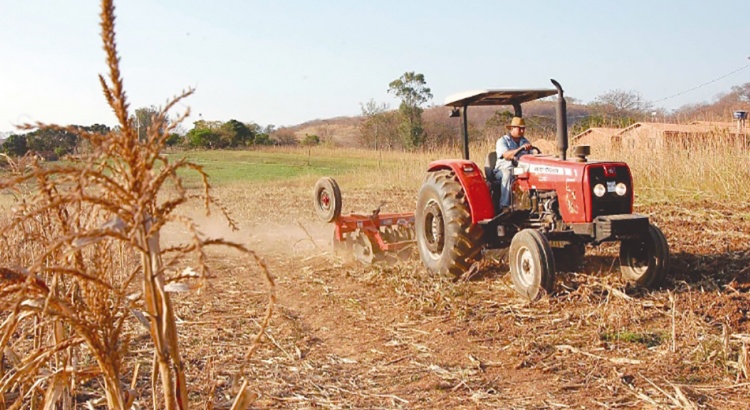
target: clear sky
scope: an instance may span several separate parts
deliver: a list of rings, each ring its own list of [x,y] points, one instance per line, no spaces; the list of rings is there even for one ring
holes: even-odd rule
[[[297,0],[116,0],[117,36],[125,85],[132,108],[162,104],[185,88],[196,87],[196,93],[184,102],[194,112],[185,129],[201,114],[203,119],[225,121],[232,119],[264,125],[293,125],[310,120],[360,114],[360,104],[372,99],[395,108],[399,103],[387,93],[388,83],[408,71],[422,72],[434,96],[433,104],[441,105],[447,95],[471,89],[496,88],[547,88],[551,77],[560,81],[568,95],[587,102],[608,91],[616,89],[640,92],[645,100],[656,101],[690,89],[735,71],[739,71],[685,94],[654,104],[670,110],[686,104],[712,101],[718,94],[750,80],[749,62],[750,2],[739,0],[627,0],[522,0],[508,1],[376,0]],[[114,125],[116,121],[102,95],[97,76],[106,73],[99,26],[100,4],[94,0],[0,0],[0,131],[11,131],[14,124],[32,121],[87,125],[98,123]]]

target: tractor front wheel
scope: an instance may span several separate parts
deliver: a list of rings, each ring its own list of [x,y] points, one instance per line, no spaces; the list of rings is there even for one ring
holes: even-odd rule
[[[457,279],[470,269],[471,265],[482,258],[482,230],[480,226],[473,224],[465,193],[454,172],[447,170],[439,170],[428,174],[419,193],[416,211],[416,238],[421,259],[429,271]]]
[[[511,276],[515,291],[521,296],[530,301],[536,300],[546,293],[552,293],[555,277],[555,263],[552,249],[546,237],[536,230],[530,229],[524,229],[516,234],[512,239],[509,252],[509,260]]]
[[[640,238],[623,241],[620,246],[620,254],[621,272],[624,279],[637,285],[649,288],[658,287],[666,277],[669,269],[669,249],[666,239],[660,229],[654,225],[650,223],[648,233]]]

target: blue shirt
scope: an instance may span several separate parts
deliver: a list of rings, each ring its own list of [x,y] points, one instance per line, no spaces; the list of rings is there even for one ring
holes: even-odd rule
[[[513,166],[511,161],[503,159],[502,154],[508,151],[517,149],[527,143],[531,144],[525,137],[521,137],[518,143],[509,135],[507,134],[497,140],[496,145],[497,156],[496,169],[503,170],[511,169]],[[516,159],[530,153],[526,150],[520,150],[515,156]]]

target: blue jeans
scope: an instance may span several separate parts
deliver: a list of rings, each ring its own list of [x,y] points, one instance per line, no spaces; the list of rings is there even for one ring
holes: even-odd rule
[[[495,176],[497,180],[501,180],[501,185],[500,208],[508,208],[511,204],[511,187],[513,179],[512,169],[502,169],[504,170],[495,169]]]

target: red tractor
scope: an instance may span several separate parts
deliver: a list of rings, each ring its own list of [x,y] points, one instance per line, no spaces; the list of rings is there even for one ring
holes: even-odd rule
[[[573,148],[573,158],[566,158],[568,146],[566,106],[561,85],[553,79],[554,89],[504,90],[472,91],[449,96],[445,105],[453,108],[451,115],[462,117],[464,159],[439,160],[431,163],[418,197],[415,225],[418,250],[427,269],[436,273],[459,277],[469,270],[472,264],[482,258],[484,249],[507,249],[512,281],[517,292],[531,301],[553,290],[557,264],[577,267],[582,261],[586,244],[598,245],[604,242],[620,241],[621,273],[625,279],[641,286],[656,287],[667,276],[669,264],[669,247],[663,234],[646,216],[633,213],[634,196],[632,175],[627,163],[586,160],[590,148],[585,146]],[[469,106],[513,106],[516,117],[522,117],[521,104],[557,94],[557,154],[553,155],[539,152],[520,157],[515,165],[510,208],[499,210],[500,181],[495,179],[494,170],[497,157],[494,151],[487,155],[483,176],[480,166],[469,160],[467,111]]]

